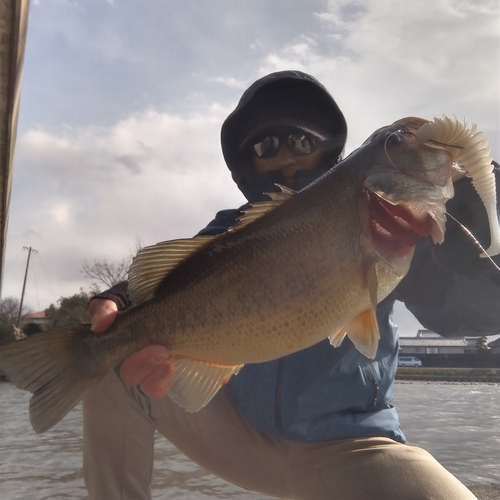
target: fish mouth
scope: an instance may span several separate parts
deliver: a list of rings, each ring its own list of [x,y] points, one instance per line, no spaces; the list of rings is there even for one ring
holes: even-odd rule
[[[370,211],[370,237],[376,249],[386,260],[390,261],[396,257],[402,257],[410,254],[418,241],[423,237],[431,235],[435,232],[436,221],[423,208],[407,203],[391,203],[372,191],[368,191]]]

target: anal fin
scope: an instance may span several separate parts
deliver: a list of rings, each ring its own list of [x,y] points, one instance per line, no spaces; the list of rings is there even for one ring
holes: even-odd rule
[[[173,364],[174,368],[174,378],[168,394],[175,402],[188,411],[194,412],[199,410],[208,403],[222,386],[226,384],[232,375],[239,372],[243,365],[227,365],[217,364],[181,357],[176,359]]]

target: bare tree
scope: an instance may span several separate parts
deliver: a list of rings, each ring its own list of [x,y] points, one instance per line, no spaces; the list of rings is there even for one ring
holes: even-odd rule
[[[4,318],[7,322],[15,323],[19,312],[20,303],[20,299],[14,296],[10,296],[4,298],[0,300],[0,316]],[[33,311],[28,307],[23,305],[21,315],[27,314]]]
[[[95,259],[92,265],[85,260],[82,269],[86,277],[95,280],[99,283],[104,285],[109,288],[125,279],[131,262],[131,258],[127,258],[115,263],[110,263],[105,259]]]
[[[137,236],[136,241],[135,250],[127,257],[115,263],[108,262],[107,259],[95,259],[91,265],[85,259],[82,269],[85,277],[98,281],[91,286],[93,292],[98,292],[99,288],[99,284],[104,285],[109,288],[126,279],[129,268],[135,255],[143,248],[140,240]]]

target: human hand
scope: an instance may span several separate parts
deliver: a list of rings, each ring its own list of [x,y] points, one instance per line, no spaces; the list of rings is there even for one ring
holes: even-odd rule
[[[150,345],[135,353],[128,357],[120,366],[120,376],[125,383],[131,386],[135,386],[140,385],[141,390],[149,397],[153,399],[161,398],[167,393],[173,378],[173,370],[169,353],[167,348],[161,345]],[[102,333],[110,327],[118,315],[118,307],[112,300],[104,299],[94,299],[90,302],[88,310],[91,320],[91,329],[96,333]]]
[[[150,345],[135,353],[128,357],[120,366],[120,376],[124,382],[131,386],[135,386],[140,385],[142,392],[152,399],[157,399],[165,396],[169,389],[173,379],[173,374],[172,359],[167,348],[161,345]]]

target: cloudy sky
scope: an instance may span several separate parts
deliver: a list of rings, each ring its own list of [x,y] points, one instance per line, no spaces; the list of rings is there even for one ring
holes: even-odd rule
[[[223,120],[235,106],[242,92],[256,79],[276,70],[297,69],[313,74],[331,91],[347,118],[349,129],[348,152],[358,146],[374,130],[404,116],[414,115],[429,119],[446,113],[476,124],[490,140],[494,157],[499,158],[499,0],[357,0],[31,0],[6,259],[2,296],[20,296],[27,255],[23,247],[32,247],[39,252],[32,258],[24,301],[35,311],[91,285],[81,271],[83,262],[104,258],[113,263],[132,254],[138,238],[143,245],[194,234],[205,225],[217,210],[239,206],[244,200],[230,179],[220,151],[219,134]],[[400,312],[398,318],[403,334],[414,334],[416,327],[407,314]]]

